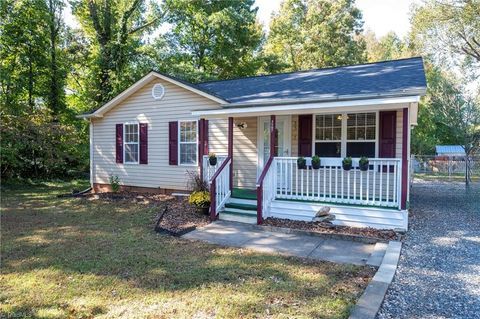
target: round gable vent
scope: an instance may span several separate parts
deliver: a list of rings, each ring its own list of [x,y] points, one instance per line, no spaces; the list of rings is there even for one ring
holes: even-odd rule
[[[152,97],[156,100],[161,100],[164,95],[165,91],[164,87],[160,84],[155,84],[152,89]]]

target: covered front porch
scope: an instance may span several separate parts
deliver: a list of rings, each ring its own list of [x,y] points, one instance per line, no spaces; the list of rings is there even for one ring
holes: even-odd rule
[[[409,126],[409,104],[397,104],[385,106],[382,110],[378,108],[319,110],[311,110],[310,114],[301,113],[297,114],[246,114],[237,117],[217,118],[210,116],[201,120],[208,129],[200,133],[202,176],[209,182],[212,199],[211,218],[216,220],[222,212],[235,214],[256,219],[256,223],[261,224],[265,218],[275,217],[311,221],[317,210],[323,206],[328,206],[337,217],[336,223],[351,226],[367,226],[381,228],[406,228],[406,215],[408,184],[408,157],[407,150]],[[342,166],[342,159],[347,156],[352,158],[352,168],[346,171]],[[208,151],[216,152],[218,160],[216,165],[209,165]],[[368,157],[368,167],[360,169],[359,160],[362,155]],[[311,163],[312,155],[320,156],[320,167],[314,167]],[[221,152],[221,131],[226,139],[226,152]],[[300,156],[306,159],[306,167],[298,167],[297,160]]]

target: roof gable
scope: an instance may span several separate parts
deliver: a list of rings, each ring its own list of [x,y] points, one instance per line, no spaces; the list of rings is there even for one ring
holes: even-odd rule
[[[101,117],[107,112],[124,101],[133,94],[142,88],[149,83],[154,79],[158,78],[188,90],[197,94],[204,97],[214,101],[220,104],[226,104],[227,102],[219,97],[193,85],[187,82],[165,75],[155,71],[151,71],[146,75],[121,93],[98,109],[93,111],[89,113],[80,115],[79,117],[86,118],[97,117]]]

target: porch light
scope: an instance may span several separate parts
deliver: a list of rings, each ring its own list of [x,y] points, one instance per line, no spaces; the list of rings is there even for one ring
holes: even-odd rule
[[[343,117],[341,114],[337,116],[337,120],[341,120],[340,121],[344,118]],[[348,121],[349,117],[348,114],[346,118],[347,118]]]
[[[248,126],[246,122],[242,122],[235,125],[241,130],[243,130],[247,128]]]

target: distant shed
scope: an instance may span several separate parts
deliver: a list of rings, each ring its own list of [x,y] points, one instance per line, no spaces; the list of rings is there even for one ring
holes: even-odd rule
[[[437,156],[456,157],[462,157],[466,155],[464,148],[460,145],[437,145],[436,148],[436,154]]]

